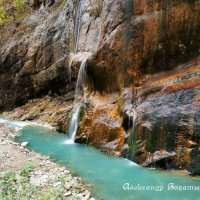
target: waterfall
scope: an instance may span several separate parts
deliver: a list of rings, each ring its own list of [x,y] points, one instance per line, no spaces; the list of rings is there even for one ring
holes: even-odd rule
[[[81,105],[79,105],[75,111],[72,116],[72,118],[70,122],[69,131],[69,137],[70,139],[66,142],[69,143],[74,143],[76,136],[77,130],[78,130],[79,114],[81,109]]]
[[[83,95],[84,91],[84,86],[87,78],[86,67],[87,59],[84,59],[81,64],[80,67],[77,80],[75,92],[75,102],[78,102]]]
[[[80,33],[81,18],[82,10],[82,0],[79,1],[77,12],[76,15],[75,33],[76,33],[75,36],[75,41],[74,54],[76,54],[78,50],[78,44]]]
[[[84,87],[87,77],[86,70],[86,66],[87,58],[83,60],[80,66],[76,85],[75,94],[74,103],[79,103],[79,105],[73,114],[70,122],[69,129],[69,133],[70,139],[66,142],[70,143],[74,143],[74,142],[76,138],[76,134],[78,130],[79,116],[79,115],[81,108],[80,101],[84,93]],[[76,16],[75,33],[75,37],[74,54],[77,55],[78,49],[78,45],[80,33],[81,20],[82,10],[82,1],[84,0],[79,0],[78,8],[77,11]],[[71,67],[72,61],[71,59],[69,69],[70,67],[70,80],[71,78]]]
[[[74,54],[70,56],[70,58],[68,70],[68,74],[70,83],[71,83],[72,75],[72,71],[71,67],[74,57],[75,54],[76,56],[78,49],[78,44],[80,33],[81,18],[82,10],[82,0],[79,0],[78,8],[76,14],[75,29],[75,38],[74,45],[75,43],[74,48]]]
[[[80,100],[80,99],[83,95],[84,91],[83,91],[85,83],[87,76],[86,71],[86,67],[87,59],[84,59],[81,64],[80,67],[77,80],[75,93],[75,97],[74,101],[75,103],[79,103],[79,105],[75,110],[75,111],[72,116],[72,118],[70,122],[69,131],[69,135],[70,139],[66,142],[69,143],[74,143],[76,137],[77,129],[78,131],[79,115],[81,109]]]

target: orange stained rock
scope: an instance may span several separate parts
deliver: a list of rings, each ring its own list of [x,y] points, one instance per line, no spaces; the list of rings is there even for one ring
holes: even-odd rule
[[[162,93],[165,94],[166,94],[177,91],[181,90],[185,90],[196,87],[200,86],[200,81],[198,80],[191,82],[187,82],[183,84],[173,85],[170,86],[164,89]]]
[[[165,74],[160,74],[160,76],[157,75],[153,76],[150,78],[145,86],[152,85],[151,83],[159,85],[160,84],[168,84],[173,83],[173,81],[185,76],[189,74],[194,74],[199,72],[200,74],[200,61],[197,62],[199,63],[194,63],[193,62],[192,67],[190,63],[189,63],[187,68],[187,65],[178,66],[178,68],[174,70],[167,72],[163,73]]]
[[[188,63],[185,65],[180,66],[174,70],[173,70],[169,72],[162,73],[155,75],[151,76],[144,85],[140,88],[139,92],[140,94],[145,92],[145,90],[147,94],[151,90],[155,92],[159,91],[163,94],[167,94],[173,92],[181,90],[186,90],[195,87],[199,87],[200,85],[200,62],[199,60],[196,64],[194,63]]]

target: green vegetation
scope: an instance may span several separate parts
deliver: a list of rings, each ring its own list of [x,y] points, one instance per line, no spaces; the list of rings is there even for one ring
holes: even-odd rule
[[[136,159],[135,158],[135,156],[137,152],[138,143],[139,141],[137,139],[137,132],[136,127],[132,127],[131,132],[130,130],[130,135],[128,140],[129,150],[129,158],[132,160]]]
[[[24,11],[26,10],[25,7],[26,7],[25,0],[1,0],[0,3],[0,25],[2,25],[6,23],[15,22],[20,22],[21,18],[22,20],[25,13]]]
[[[24,168],[20,171],[19,175],[14,172],[10,171],[4,173],[2,180],[0,180],[0,200],[28,200],[32,199],[43,200],[62,200],[66,198],[64,196],[66,179],[65,177],[59,177],[59,181],[61,182],[61,185],[58,190],[54,188],[49,186],[38,187],[33,185],[31,185],[30,180],[31,174],[34,170],[35,168],[33,164],[29,164]]]

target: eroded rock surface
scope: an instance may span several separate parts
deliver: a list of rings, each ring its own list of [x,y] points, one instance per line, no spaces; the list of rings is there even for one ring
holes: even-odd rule
[[[49,10],[37,10],[29,17],[23,21],[21,23],[19,27],[14,29],[10,36],[5,32],[1,31],[0,50],[1,54],[0,59],[0,110],[9,109],[17,105],[21,105],[29,99],[37,97],[48,93],[50,90],[57,93],[63,93],[69,91],[69,87],[66,86],[70,81],[67,57],[70,47],[70,41],[73,19],[73,5],[72,1],[68,1],[67,4],[56,4]]]
[[[0,109],[4,110],[26,102],[30,99],[52,93],[66,94],[74,90],[74,84],[77,78],[80,63],[85,59],[85,55],[89,56],[86,70],[90,85],[82,100],[84,107],[80,121],[77,141],[95,146],[108,153],[125,156],[141,164],[146,162],[158,152],[167,152],[166,156],[175,153],[168,167],[177,167],[190,168],[192,173],[198,174],[199,163],[200,103],[200,66],[199,62],[200,46],[199,34],[200,30],[200,0],[187,1],[183,0],[178,1],[164,0],[151,1],[145,0],[83,0],[78,13],[79,1],[68,1],[60,4],[56,1],[52,7],[35,12],[28,18],[12,33],[12,37],[1,38],[0,57]],[[73,105],[66,105],[66,109],[58,118],[59,123],[54,123],[67,133]],[[27,112],[24,116],[28,116]]]

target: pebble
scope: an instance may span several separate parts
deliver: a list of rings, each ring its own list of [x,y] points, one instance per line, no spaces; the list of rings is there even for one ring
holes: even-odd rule
[[[59,169],[61,170],[59,171],[64,172],[65,171],[65,167],[63,167]]]
[[[73,177],[70,171],[68,171],[65,167],[57,165],[50,160],[50,157],[44,157],[41,155],[32,151],[30,151],[26,148],[28,144],[28,142],[26,141],[19,144],[10,140],[10,137],[8,140],[8,135],[2,136],[4,137],[3,139],[1,134],[0,137],[0,145],[7,145],[6,148],[6,152],[4,153],[5,146],[2,148],[0,156],[0,160],[7,160],[7,163],[12,162],[12,164],[15,160],[15,156],[13,154],[11,157],[11,153],[16,150],[19,153],[23,155],[29,155],[24,157],[26,157],[26,162],[29,163],[30,161],[34,163],[36,159],[38,163],[37,162],[36,168],[30,175],[30,181],[31,185],[37,186],[45,190],[47,187],[51,187],[55,189],[60,189],[60,188],[62,184],[59,180],[59,176],[60,177],[66,176],[65,189],[64,194],[66,198],[63,199],[75,199],[79,196],[81,200],[96,200],[91,198],[90,199],[91,194],[92,193],[88,192],[85,186],[82,182],[80,177]],[[77,189],[74,188],[74,186],[77,186]],[[0,179],[1,177],[1,171],[0,173]],[[18,150],[21,149],[21,151]]]
[[[69,171],[65,169],[64,173],[66,174],[70,174],[70,171]]]
[[[22,142],[21,145],[22,147],[26,147],[28,144],[28,142]]]
[[[86,191],[84,192],[84,196],[83,200],[89,200],[91,195],[91,193]]]
[[[70,192],[67,192],[63,195],[66,197],[68,197],[72,195],[73,194],[69,191]]]
[[[71,184],[68,184],[65,186],[66,190],[70,190],[72,186]]]

